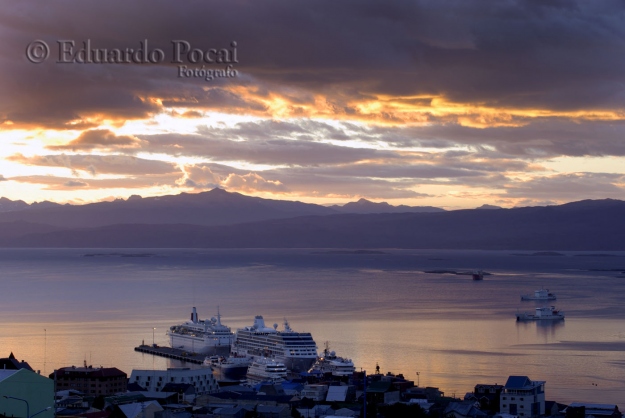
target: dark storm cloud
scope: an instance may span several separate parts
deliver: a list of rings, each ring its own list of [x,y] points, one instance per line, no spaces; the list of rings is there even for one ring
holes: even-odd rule
[[[221,87],[240,86],[251,89],[259,100],[278,91],[294,105],[317,105],[315,95],[323,95],[324,106],[333,113],[347,115],[354,112],[353,103],[379,95],[402,96],[420,95],[441,96],[458,103],[477,103],[491,107],[564,110],[623,110],[625,62],[625,10],[619,1],[532,2],[519,0],[503,2],[463,1],[395,1],[382,3],[371,0],[320,0],[313,2],[267,1],[217,1],[167,2],[113,0],[105,3],[94,1],[45,3],[30,1],[5,5],[0,13],[1,50],[0,121],[63,128],[71,122],[74,129],[94,126],[102,117],[121,120],[146,117],[168,106],[201,106],[235,112],[265,112],[263,101],[249,98],[245,93]],[[25,46],[36,38],[49,42],[54,54],[57,39],[92,40],[98,48],[137,48],[143,39],[171,54],[171,39],[182,39],[199,48],[222,48],[237,40],[241,77],[226,82],[179,78],[173,65],[93,65],[44,63],[31,65],[24,57]],[[398,115],[390,114],[379,116],[394,121]]]
[[[459,144],[472,146],[474,150],[482,153],[485,158],[548,158],[561,155],[572,156],[625,156],[625,121],[581,121],[575,122],[552,118],[545,118],[538,120],[524,119],[519,127],[507,127],[503,126],[484,128],[467,127],[454,123],[413,127],[386,127],[376,126],[368,127],[346,123],[342,124],[353,138],[368,142],[378,141],[398,148],[422,147],[439,149],[453,147]],[[491,153],[485,146],[492,147]]]

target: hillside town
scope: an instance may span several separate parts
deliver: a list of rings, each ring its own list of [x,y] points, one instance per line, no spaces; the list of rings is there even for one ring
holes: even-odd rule
[[[96,367],[89,365],[61,367],[46,377],[34,370],[25,360],[18,360],[11,352],[9,357],[0,359],[0,415],[4,417],[49,418],[58,417],[111,418],[239,418],[257,417],[272,418],[303,417],[309,418],[357,417],[480,418],[529,418],[550,417],[573,418],[622,418],[618,405],[576,402],[566,405],[547,398],[546,381],[533,380],[526,376],[508,376],[504,385],[477,381],[473,389],[462,397],[450,396],[436,387],[422,387],[402,375],[389,372],[382,374],[378,366],[373,374],[355,370],[350,376],[336,376],[331,373],[305,372],[290,375],[288,380],[253,384],[221,380],[210,366],[169,368],[165,370],[132,370],[130,375],[115,367]]]

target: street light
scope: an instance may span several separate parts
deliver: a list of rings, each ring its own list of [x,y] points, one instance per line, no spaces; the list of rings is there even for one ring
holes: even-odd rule
[[[53,408],[51,407],[47,407],[42,410],[30,416],[30,418],[32,418],[39,414],[47,411]]]
[[[153,343],[152,347],[155,347],[155,336],[154,338],[155,330],[157,328],[153,327]]]
[[[26,403],[27,413],[26,418],[30,418],[29,405],[28,401],[27,400],[15,397],[3,395],[4,398],[8,399],[12,399],[21,401]]]
[[[417,387],[419,387],[420,379],[420,372],[417,371],[416,374],[418,378],[418,382]]]
[[[3,395],[4,398],[18,400],[26,403],[27,413],[27,414],[26,418],[31,418],[39,414],[47,411],[53,408],[51,407],[47,407],[40,411],[32,415],[30,415],[29,406],[29,404],[27,400],[15,397]]]

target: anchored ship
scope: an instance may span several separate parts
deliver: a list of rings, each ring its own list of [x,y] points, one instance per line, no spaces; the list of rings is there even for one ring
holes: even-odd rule
[[[526,313],[517,313],[516,315],[517,321],[522,321],[545,320],[563,320],[565,316],[564,313],[556,309],[553,305],[549,307],[540,307],[535,309],[535,314]]]
[[[235,336],[231,351],[237,355],[250,356],[255,358],[266,357],[282,363],[290,370],[298,372],[307,371],[317,359],[317,346],[310,333],[293,331],[290,327],[288,321],[284,320],[284,328],[281,332],[277,330],[278,325],[274,324],[273,328],[266,327],[262,316],[258,315],[254,320],[254,324],[237,330]]]
[[[352,360],[336,356],[335,352],[329,350],[329,343],[326,342],[323,356],[319,357],[310,370],[310,372],[320,372],[324,374],[330,373],[334,376],[339,377],[352,376],[355,371],[355,367]]]
[[[234,335],[230,328],[221,323],[221,316],[218,308],[217,318],[214,317],[209,320],[199,320],[196,307],[193,307],[190,320],[179,325],[171,326],[167,334],[170,338],[170,344],[172,348],[181,349],[189,352],[213,355],[228,355],[232,343],[234,339]]]
[[[522,295],[521,298],[522,301],[533,300],[554,300],[556,299],[556,295],[552,293],[547,289],[542,289],[534,291],[534,294],[530,294]]]

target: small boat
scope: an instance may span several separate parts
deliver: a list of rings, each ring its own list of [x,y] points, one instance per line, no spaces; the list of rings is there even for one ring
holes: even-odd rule
[[[563,320],[565,317],[564,313],[558,310],[553,306],[548,307],[540,307],[535,309],[535,314],[527,313],[529,312],[519,313],[516,314],[517,321],[523,321],[546,320]]]
[[[522,301],[539,300],[556,300],[556,296],[554,293],[550,293],[548,289],[542,289],[534,291],[534,294],[530,294],[522,295],[521,298]]]
[[[472,279],[475,280],[483,280],[484,272],[481,270],[476,270],[472,272]]]

